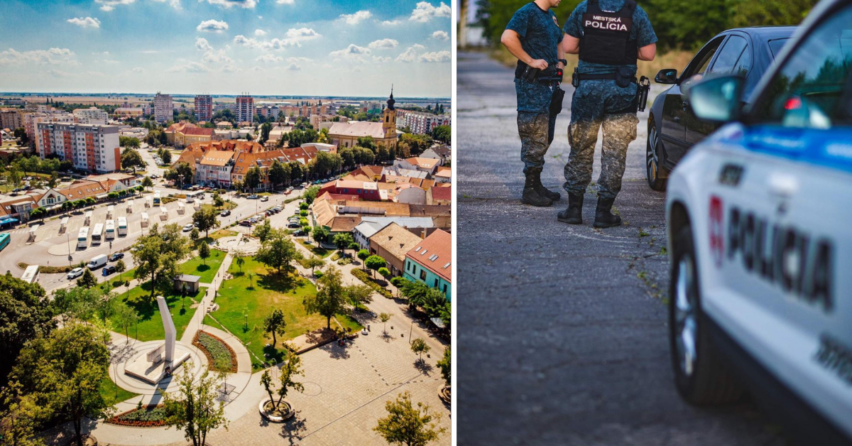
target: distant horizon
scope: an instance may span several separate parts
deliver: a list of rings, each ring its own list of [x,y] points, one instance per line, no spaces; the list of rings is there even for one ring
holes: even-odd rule
[[[107,96],[122,96],[149,97],[153,98],[157,93],[141,93],[119,92],[100,93],[90,92],[69,92],[7,91],[0,91],[0,97],[7,96],[37,96],[41,97],[50,96],[90,96],[94,97]],[[252,98],[259,99],[327,99],[331,100],[340,99],[379,100],[388,98],[388,96],[356,96],[334,95],[330,96],[308,95],[261,95],[249,94]],[[197,94],[187,93],[171,93],[159,92],[174,98],[194,98],[195,96],[208,95],[215,99],[219,97],[236,97],[242,94],[219,94],[201,93]],[[395,93],[394,97],[398,102],[404,100],[434,100],[451,102],[451,97],[429,96],[397,96]]]

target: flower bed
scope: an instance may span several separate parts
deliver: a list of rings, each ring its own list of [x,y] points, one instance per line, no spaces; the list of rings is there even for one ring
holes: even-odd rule
[[[113,417],[106,420],[107,423],[125,426],[142,427],[160,427],[165,425],[166,412],[164,406],[147,406],[140,409],[138,408]]]
[[[237,358],[235,352],[223,341],[217,337],[203,331],[199,331],[196,335],[193,341],[193,345],[199,348],[206,355],[208,362],[208,366],[211,371],[220,371],[236,373],[238,369],[237,364]],[[221,367],[229,363],[231,367]]]
[[[388,290],[381,286],[372,279],[369,274],[359,269],[353,269],[351,272],[353,276],[354,276],[372,288],[377,292],[387,298],[391,299],[393,296]]]

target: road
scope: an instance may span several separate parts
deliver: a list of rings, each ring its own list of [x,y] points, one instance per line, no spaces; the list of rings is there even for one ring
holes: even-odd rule
[[[783,445],[786,441],[749,401],[713,409],[688,406],[678,396],[673,385],[668,346],[666,300],[668,260],[661,249],[665,244],[664,194],[651,191],[643,178],[647,112],[640,114],[639,136],[629,147],[623,189],[615,204],[626,225],[601,231],[591,228],[596,200],[587,192],[584,210],[585,226],[569,226],[556,221],[556,212],[567,206],[565,197],[552,208],[535,208],[519,204],[523,184],[515,110],[516,102],[512,71],[478,54],[459,54],[458,68],[458,296],[458,410],[459,444],[706,445]],[[564,180],[561,172],[569,152],[567,137],[572,87],[567,83],[565,110],[559,115],[556,137],[547,155],[542,181],[550,188],[558,188]],[[594,180],[599,176],[600,141],[596,153]]]

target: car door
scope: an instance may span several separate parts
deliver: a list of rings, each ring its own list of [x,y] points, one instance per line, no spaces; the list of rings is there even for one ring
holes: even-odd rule
[[[848,223],[852,214],[852,46],[852,5],[840,4],[839,9],[830,14],[802,39],[766,82],[744,119],[747,124],[733,139],[741,154],[730,154],[730,162],[742,164],[743,170],[735,193],[725,194],[725,253],[722,269],[724,278],[714,294],[711,313],[724,314],[729,330],[745,349],[791,389],[829,419],[852,435],[849,415],[852,411],[852,325],[852,234]],[[720,192],[730,186],[719,185],[714,188]]]
[[[663,144],[664,154],[663,158],[665,166],[670,169],[679,161],[686,152],[689,146],[686,140],[684,121],[687,111],[687,104],[683,97],[682,90],[684,84],[697,75],[703,75],[713,59],[720,44],[726,36],[717,36],[705,45],[695,56],[681,75],[678,81],[665,95],[663,106],[661,129],[661,140]]]
[[[748,35],[735,33],[728,36],[706,73],[719,75],[728,74],[738,74],[745,77],[752,65],[753,53]],[[683,121],[685,130],[685,143],[688,147],[692,147],[718,128],[720,125],[698,119],[687,105],[684,113]]]

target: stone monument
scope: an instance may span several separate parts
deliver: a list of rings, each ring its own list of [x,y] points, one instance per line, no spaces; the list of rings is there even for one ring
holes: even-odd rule
[[[165,332],[165,343],[156,347],[145,355],[140,355],[125,366],[125,374],[135,377],[151,384],[157,384],[167,375],[171,374],[187,360],[190,355],[184,352],[176,355],[176,331],[165,297],[158,296],[157,301]]]

